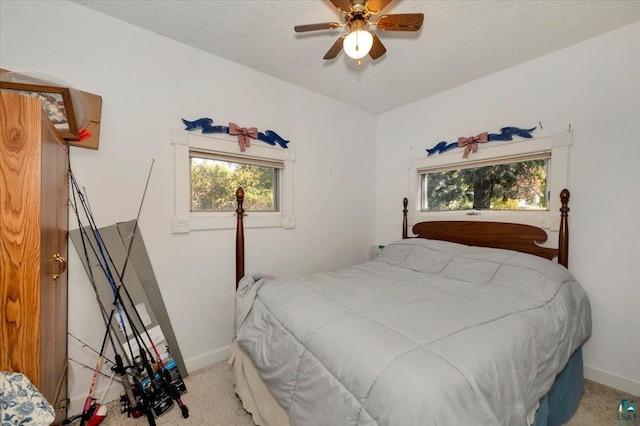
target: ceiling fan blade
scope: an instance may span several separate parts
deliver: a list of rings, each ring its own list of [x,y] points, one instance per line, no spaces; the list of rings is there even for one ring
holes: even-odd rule
[[[371,33],[373,37],[373,44],[369,54],[374,60],[380,57],[386,53],[386,49],[379,39],[375,33],[371,32]]]
[[[411,14],[400,14],[384,15],[379,18],[376,23],[377,28],[384,31],[419,31],[422,25],[424,18],[424,14],[420,13],[415,13]]]
[[[350,12],[352,7],[351,4],[350,0],[330,0],[333,5],[340,11],[345,12]]]
[[[323,58],[323,59],[327,60],[335,58],[342,49],[343,47],[343,42],[346,35],[344,35],[339,38],[336,41],[332,46],[327,52]]]
[[[366,6],[370,13],[376,14],[377,13],[386,7],[392,0],[369,0]]]
[[[313,24],[299,25],[294,27],[295,32],[303,32],[314,31],[319,30],[334,29],[341,26],[341,24],[334,22],[329,22],[327,23],[321,23]]]

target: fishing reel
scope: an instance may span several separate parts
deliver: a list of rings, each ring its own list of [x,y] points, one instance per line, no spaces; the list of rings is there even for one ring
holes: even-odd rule
[[[138,401],[136,405],[132,406],[126,393],[123,391],[120,396],[121,410],[121,414],[127,414],[127,417],[139,418],[146,414],[146,410],[144,406],[139,402],[140,391],[140,387],[137,385],[132,385],[132,389],[137,401]]]

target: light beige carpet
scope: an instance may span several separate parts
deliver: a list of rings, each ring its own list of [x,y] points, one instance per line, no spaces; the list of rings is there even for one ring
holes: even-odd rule
[[[243,408],[235,393],[232,378],[231,367],[224,361],[189,375],[184,381],[189,391],[181,398],[189,409],[190,415],[189,419],[183,419],[179,407],[175,403],[173,408],[162,416],[156,419],[156,425],[172,425],[245,426],[253,426],[252,418]],[[616,426],[616,420],[617,408],[622,398],[638,400],[638,398],[590,381],[585,381],[585,393],[582,398],[580,406],[575,416],[567,425],[574,426]],[[120,413],[120,403],[116,401],[109,404],[109,412],[102,426],[135,424],[144,425],[148,424],[146,417],[134,419]],[[77,419],[73,424],[80,424]]]
[[[574,416],[567,425],[572,426],[613,426],[617,425],[626,426],[633,426],[638,423],[631,422],[617,421],[618,408],[622,399],[628,399],[638,401],[640,398],[631,395],[603,385],[585,379],[585,392],[582,397],[579,408]]]

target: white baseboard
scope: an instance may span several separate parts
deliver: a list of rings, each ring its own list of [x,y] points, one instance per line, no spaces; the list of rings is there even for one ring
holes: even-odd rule
[[[185,365],[188,372],[190,373],[212,365],[218,362],[228,359],[230,354],[230,345],[223,348],[191,359],[185,360]]]
[[[630,394],[636,396],[640,396],[640,382],[611,373],[597,368],[584,365],[584,377],[587,379],[604,385]]]

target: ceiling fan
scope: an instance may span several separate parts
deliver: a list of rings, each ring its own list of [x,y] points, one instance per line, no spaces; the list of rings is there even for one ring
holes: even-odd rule
[[[320,30],[331,30],[341,27],[347,27],[350,32],[339,37],[322,59],[328,60],[335,58],[342,48],[348,56],[358,60],[360,66],[360,59],[368,54],[374,60],[380,57],[386,53],[386,49],[376,34],[367,29],[369,25],[373,25],[380,31],[420,31],[424,17],[423,13],[400,14],[387,14],[379,16],[374,22],[371,17],[380,13],[392,0],[329,0],[343,16],[344,23],[332,22],[302,25],[295,26],[294,30],[299,33]]]

